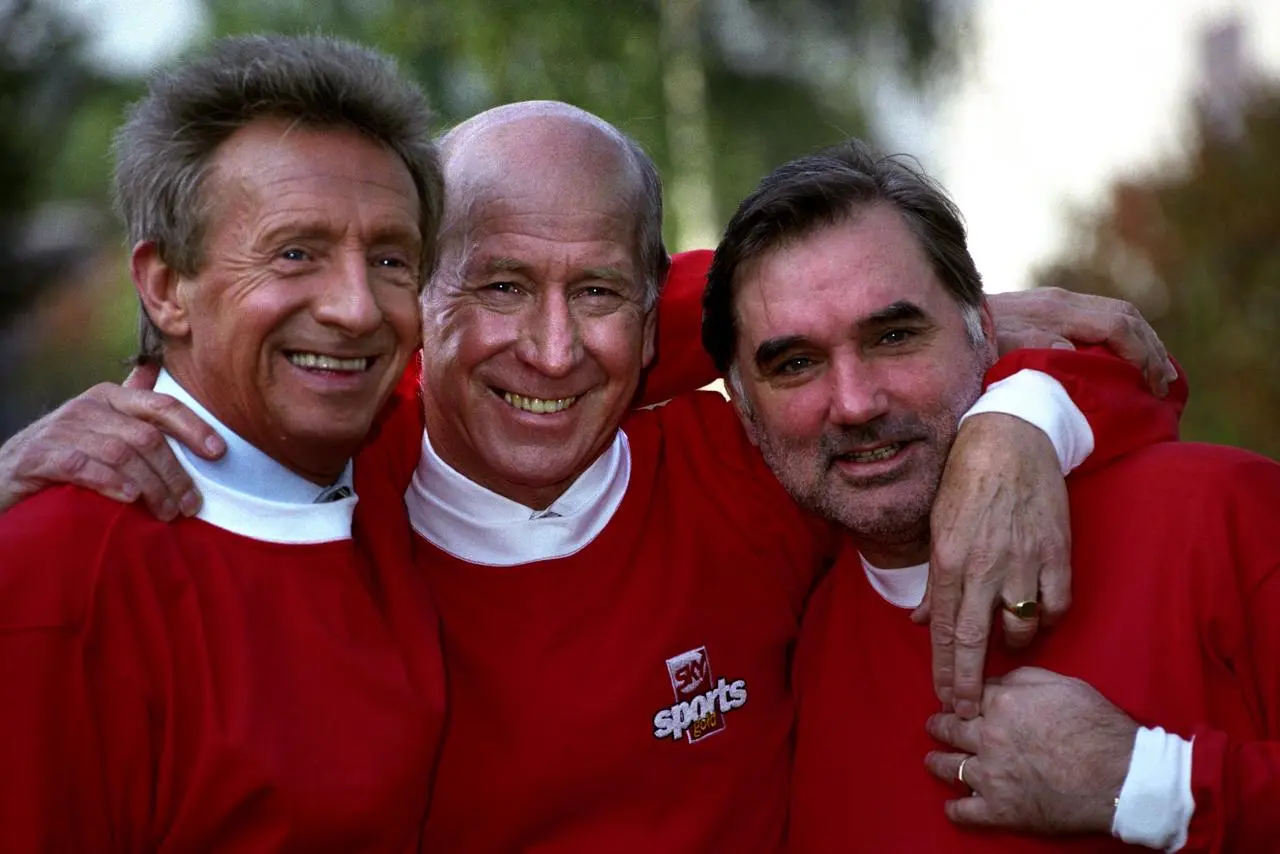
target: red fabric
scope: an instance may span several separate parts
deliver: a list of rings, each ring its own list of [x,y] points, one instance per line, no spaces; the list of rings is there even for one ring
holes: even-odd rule
[[[1181,369],[1166,398],[1160,399],[1151,394],[1140,371],[1103,347],[1091,346],[1076,350],[1054,349],[1022,349],[1013,351],[1000,358],[984,377],[987,385],[1025,369],[1048,373],[1061,383],[1074,403],[1083,411],[1094,433],[1095,450],[1075,472],[1084,474],[1135,448],[1177,436],[1179,420],[1188,398],[1188,386]]]
[[[94,852],[213,851],[417,851],[443,719],[443,680],[434,608],[407,560],[390,561],[396,551],[407,558],[407,527],[399,494],[376,491],[357,464],[357,528],[380,537],[379,571],[375,572],[351,540],[313,545],[278,545],[243,538],[193,519],[164,524],[145,511],[70,488],[51,490],[17,506],[0,519],[0,813],[0,847],[7,851]],[[384,518],[401,527],[398,537],[384,527]]]
[[[1066,619],[1021,655],[993,643],[988,669],[993,676],[1023,665],[1036,665],[1084,679],[1144,725],[1160,725],[1186,737],[1212,726],[1235,746],[1196,739],[1197,849],[1248,851],[1275,850],[1280,842],[1275,741],[1280,734],[1280,544],[1274,533],[1280,513],[1280,465],[1235,449],[1168,442],[1135,452],[1091,473],[1068,478],[1073,524],[1074,605]],[[790,841],[795,852],[847,851],[855,844],[868,851],[1010,852],[1067,849],[1103,851],[1125,847],[1111,838],[1039,839],[961,830],[947,822],[941,804],[959,791],[932,778],[922,764],[925,753],[937,747],[924,731],[925,719],[939,708],[930,686],[928,629],[910,624],[907,613],[884,602],[868,584],[855,552],[850,547],[820,587],[806,618],[794,671],[800,702]],[[1217,749],[1219,763],[1202,765]]]
[[[688,395],[656,410],[637,413],[623,426],[631,447],[631,478],[624,500],[603,533],[578,553],[559,560],[496,568],[465,563],[420,539],[419,567],[429,575],[442,617],[451,710],[427,832],[427,850],[478,852],[549,851],[561,852],[770,851],[780,846],[785,818],[793,710],[787,674],[802,605],[813,579],[818,553],[828,547],[778,485],[744,436],[729,405],[718,394]],[[703,675],[697,694],[742,680],[747,702],[712,718],[724,727],[696,741],[655,735],[655,716],[677,703],[667,660],[704,647],[711,673],[684,672],[687,686]]]
[[[714,253],[710,250],[695,250],[672,255],[672,263],[658,306],[657,341],[656,358],[645,373],[637,398],[637,405],[647,405],[667,400],[686,392],[698,389],[721,377],[701,343],[702,301],[707,275]]]

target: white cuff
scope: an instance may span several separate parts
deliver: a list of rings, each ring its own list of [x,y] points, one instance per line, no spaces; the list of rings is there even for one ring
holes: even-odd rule
[[[1024,369],[989,386],[985,392],[961,418],[960,423],[974,415],[986,413],[1002,413],[1019,418],[1042,430],[1050,439],[1058,456],[1063,474],[1067,474],[1083,463],[1094,448],[1094,433],[1083,413],[1072,400],[1061,383],[1045,372]]]
[[[1121,790],[1112,827],[1112,835],[1127,843],[1175,853],[1186,844],[1194,808],[1191,782],[1193,743],[1160,728],[1149,729],[1144,727],[1138,730],[1128,771]]]

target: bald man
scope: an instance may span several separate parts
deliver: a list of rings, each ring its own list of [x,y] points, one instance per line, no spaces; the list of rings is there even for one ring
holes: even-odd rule
[[[442,620],[450,710],[425,836],[427,850],[692,851],[712,844],[761,852],[779,847],[785,822],[793,711],[787,675],[803,602],[831,546],[829,531],[800,512],[768,471],[727,403],[715,394],[687,394],[654,411],[630,411],[643,371],[656,357],[658,295],[669,261],[661,241],[661,190],[653,164],[636,145],[600,119],[564,104],[537,102],[489,110],[454,130],[441,141],[447,187],[439,264],[424,292],[423,420],[386,418],[375,440],[393,461],[385,476],[404,480],[417,564],[430,583]],[[970,419],[961,434],[973,461],[952,459],[961,477],[943,484],[954,505],[1000,519],[998,533],[968,518],[938,536],[957,553],[984,549],[1001,555],[991,578],[967,588],[989,615],[1008,560],[1025,544],[1008,540],[1028,519],[1055,518],[1062,463],[1038,429],[1014,417],[991,415]],[[1024,598],[1035,598],[1040,554],[1010,575]],[[697,298],[663,320],[696,328]]]
[[[441,144],[447,185],[440,264],[424,295],[424,434],[406,504],[417,537],[416,562],[431,584],[441,614],[451,708],[425,841],[437,850],[695,851],[713,845],[732,850],[772,850],[785,825],[793,714],[788,672],[803,603],[831,546],[830,532],[800,511],[769,472],[724,399],[709,393],[684,395],[653,411],[629,411],[643,370],[654,359],[658,295],[668,259],[661,243],[661,189],[651,161],[611,125],[567,105],[537,102],[494,109],[454,129]],[[1060,479],[1060,463],[1039,431],[1014,418],[991,416],[989,439],[1004,442],[995,470]],[[1028,512],[1041,512],[1045,498],[1028,494]]]

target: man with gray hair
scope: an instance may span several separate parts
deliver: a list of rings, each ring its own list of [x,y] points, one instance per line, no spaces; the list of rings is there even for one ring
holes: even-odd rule
[[[1280,465],[1235,449],[1173,442],[1187,386],[1179,379],[1170,401],[1124,412],[1166,440],[1105,463],[1093,458],[1068,478],[1075,605],[1069,619],[1016,656],[993,646],[980,708],[942,715],[926,678],[930,637],[907,618],[924,597],[940,478],[961,422],[987,381],[1000,380],[992,319],[956,208],[936,184],[909,165],[853,141],[775,169],[740,206],[715,254],[707,290],[703,340],[730,382],[739,417],[791,495],[845,530],[845,549],[809,603],[793,669],[799,712],[788,838],[792,851],[1041,851],[1047,843],[1029,836],[965,832],[953,823],[1047,833],[1094,834],[1052,845],[1091,851],[1112,850],[1124,842],[1171,850],[1274,850],[1280,836],[1273,806],[1280,784],[1276,745],[1280,735],[1280,628],[1280,553],[1273,527],[1280,514]],[[1108,357],[1079,352],[1083,375],[1139,378],[1132,368]],[[1018,620],[1021,603],[1005,600],[1006,621]]]
[[[432,601],[412,569],[398,491],[365,471],[383,465],[377,458],[353,460],[419,343],[419,292],[434,262],[442,183],[424,98],[384,57],[346,42],[321,38],[229,38],[153,81],[116,136],[115,193],[132,244],[131,273],[141,304],[140,359],[164,365],[155,387],[206,419],[227,449],[221,460],[208,463],[174,443],[173,453],[204,496],[196,516],[167,525],[140,508],[66,486],[35,497],[0,517],[0,733],[0,822],[6,851],[123,851],[410,850],[417,846],[443,719],[443,675]]]

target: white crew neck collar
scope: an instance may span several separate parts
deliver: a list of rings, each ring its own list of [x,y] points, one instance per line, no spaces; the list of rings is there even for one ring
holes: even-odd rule
[[[927,586],[929,567],[929,562],[903,568],[885,569],[873,566],[860,554],[860,559],[866,576],[873,589],[886,601],[896,607],[907,609],[915,609],[923,602]]]
[[[545,510],[537,511],[482,486],[463,476],[437,454],[424,430],[420,460],[404,499],[413,528],[432,544],[470,563],[493,566],[511,566],[565,557],[578,551],[594,540],[610,521],[625,495],[631,472],[630,448],[625,434],[619,429],[607,449]]]
[[[196,517],[212,525],[249,538],[269,542],[295,544],[326,542],[350,538],[352,517],[357,499],[354,495],[334,501],[315,503],[322,494],[337,486],[353,486],[353,467],[349,460],[338,480],[330,487],[321,487],[296,474],[229,429],[185,389],[166,371],[162,370],[153,389],[178,399],[217,432],[227,445],[227,451],[220,460],[209,461],[197,456],[176,440],[166,437],[179,462],[191,476],[202,497],[202,506]]]

